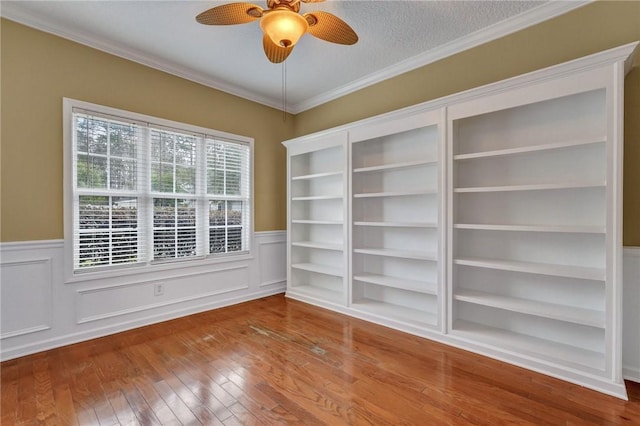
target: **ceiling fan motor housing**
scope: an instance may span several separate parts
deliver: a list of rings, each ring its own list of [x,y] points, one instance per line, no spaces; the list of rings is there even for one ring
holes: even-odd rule
[[[288,9],[297,13],[300,9],[300,0],[267,0],[267,5],[269,9],[284,8]]]

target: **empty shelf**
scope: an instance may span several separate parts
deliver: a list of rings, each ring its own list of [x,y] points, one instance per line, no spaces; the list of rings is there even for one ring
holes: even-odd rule
[[[320,264],[308,263],[297,263],[290,266],[295,269],[299,269],[322,274],[335,276],[339,277],[343,277],[343,271],[339,268]]]
[[[318,173],[303,175],[291,177],[292,182],[293,181],[298,180],[305,180],[321,178],[333,176],[339,176],[343,174],[343,172],[341,171],[338,171],[334,172],[330,172]]]
[[[359,248],[353,250],[355,253],[391,257],[412,259],[421,260],[438,261],[437,253],[430,253],[414,251],[399,250],[393,249],[372,249]]]
[[[605,182],[569,182],[565,183],[537,184],[518,185],[496,186],[468,187],[455,188],[453,192],[457,193],[497,192],[524,191],[547,190],[578,189],[581,188],[597,188],[606,186]]]
[[[530,300],[464,289],[455,291],[454,300],[487,306],[520,313],[532,315],[562,321],[600,328],[604,328],[605,324],[605,313],[600,311]]]
[[[427,294],[436,295],[438,291],[437,288],[437,283],[424,281],[414,280],[369,273],[361,273],[353,276],[353,280],[361,281],[361,282],[373,284],[405,290]]]
[[[599,137],[592,139],[583,139],[568,141],[564,141],[546,144],[534,145],[522,147],[503,149],[472,153],[460,154],[454,156],[454,160],[463,160],[481,158],[491,157],[512,155],[535,152],[567,148],[605,142],[607,137]]]
[[[454,229],[465,229],[486,230],[505,231],[528,232],[570,233],[592,233],[596,234],[605,233],[605,226],[584,226],[562,225],[510,225],[488,224],[454,224]]]
[[[335,303],[344,303],[344,296],[342,292],[332,290],[320,287],[306,284],[296,284],[291,287],[288,292],[317,299],[323,301],[329,301]]]
[[[439,193],[436,189],[430,189],[428,190],[402,191],[393,191],[370,193],[359,193],[353,194],[354,198],[364,198],[387,197],[413,196],[420,195],[431,195]]]
[[[438,223],[412,222],[386,221],[355,221],[353,225],[358,226],[384,227],[399,227],[422,228],[438,228]]]
[[[400,162],[380,165],[374,166],[358,167],[353,169],[353,173],[358,173],[380,171],[413,167],[428,165],[433,164],[437,164],[439,160],[420,160],[418,161],[414,161]]]
[[[306,196],[292,197],[291,200],[294,201],[309,201],[326,200],[343,199],[343,195],[322,195],[320,196]]]
[[[605,280],[605,272],[604,268],[597,268],[566,265],[540,263],[506,260],[487,259],[475,258],[458,258],[453,260],[454,264],[477,267],[501,270],[563,277],[601,281]]]
[[[291,245],[293,246],[300,247],[313,248],[329,250],[334,250],[339,251],[343,250],[343,245],[341,244],[330,243],[310,241],[300,241],[296,242],[292,242]]]
[[[437,324],[437,316],[428,312],[415,309],[404,306],[391,304],[370,299],[361,299],[354,302],[351,307],[355,310],[372,314],[381,317],[406,323],[416,327],[433,326]]]
[[[293,224],[308,224],[329,225],[341,225],[344,223],[340,220],[318,220],[298,219],[294,219],[290,221]]]
[[[451,334],[473,341],[488,344],[500,350],[512,350],[526,356],[543,359],[568,366],[578,365],[601,371],[605,369],[605,358],[603,353],[588,350],[565,344],[502,329],[495,328],[472,322],[461,320],[455,320]]]

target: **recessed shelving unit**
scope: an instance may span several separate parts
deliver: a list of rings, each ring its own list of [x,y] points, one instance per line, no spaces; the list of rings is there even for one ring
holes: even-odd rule
[[[351,161],[352,220],[351,225],[352,257],[352,294],[351,307],[357,311],[384,320],[402,323],[419,330],[438,328],[440,324],[441,304],[439,286],[441,274],[440,213],[441,175],[440,159],[443,143],[441,116],[438,111],[400,118],[359,128],[350,133]]]
[[[347,300],[348,257],[347,244],[347,209],[346,202],[347,186],[346,133],[342,132],[316,139],[307,143],[288,146],[288,174],[289,178],[288,191],[288,236],[289,242],[287,256],[289,266],[288,271],[288,295],[311,303],[345,305]]]
[[[622,137],[624,76],[629,70],[639,43],[632,44],[397,111],[285,142],[288,158],[288,273],[287,296],[486,355],[626,399],[622,374],[621,311]]]
[[[622,383],[619,362],[619,323],[612,309],[619,300],[614,277],[616,251],[612,238],[619,215],[619,206],[613,196],[620,193],[616,182],[620,158],[615,157],[620,141],[615,139],[617,121],[612,120],[613,89],[611,76],[601,70],[583,71],[579,78],[566,76],[539,82],[507,92],[461,102],[448,108],[448,209],[450,220],[448,231],[448,328],[451,336],[482,352],[496,354],[521,365],[550,366],[550,372],[567,367],[600,377],[619,390]]]

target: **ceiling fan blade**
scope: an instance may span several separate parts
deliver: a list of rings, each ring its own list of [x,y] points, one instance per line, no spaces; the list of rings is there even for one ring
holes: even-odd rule
[[[271,40],[269,36],[265,34],[263,37],[263,45],[265,53],[268,59],[273,63],[280,63],[284,61],[289,55],[293,51],[294,46],[283,47],[276,44]]]
[[[358,41],[358,37],[354,30],[345,22],[331,13],[319,11],[314,11],[303,15],[309,25],[308,32],[314,36],[323,40],[334,43],[348,45],[354,44]]]
[[[251,22],[260,18],[263,13],[263,9],[256,5],[248,3],[231,3],[209,9],[196,16],[196,21],[202,24],[209,25],[226,25],[241,24]]]

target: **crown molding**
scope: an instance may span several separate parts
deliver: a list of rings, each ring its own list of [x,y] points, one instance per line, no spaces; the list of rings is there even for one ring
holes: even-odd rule
[[[466,36],[450,42],[398,63],[321,95],[310,98],[303,102],[293,105],[290,112],[296,114],[310,109],[354,92],[453,55],[545,21],[569,12],[592,2],[594,0],[552,0],[549,2],[501,22],[474,32]]]
[[[288,106],[286,112],[297,114],[362,89],[471,48],[499,38],[566,13],[592,2],[594,0],[553,0],[536,8],[423,53],[371,74],[318,96],[313,97],[299,103]],[[282,109],[281,101],[257,95],[240,86],[223,83],[191,69],[153,55],[134,49],[129,49],[104,41],[84,32],[72,31],[26,11],[18,6],[16,2],[3,2],[0,11],[0,16],[7,19],[56,36],[165,72],[241,98],[280,110]]]
[[[282,106],[280,101],[257,95],[237,85],[225,84],[193,70],[167,60],[138,50],[126,48],[103,40],[81,31],[72,31],[26,11],[18,6],[15,2],[3,2],[0,9],[0,17],[10,20],[15,22],[98,50],[177,76],[232,95],[240,97],[254,102],[280,110]]]

